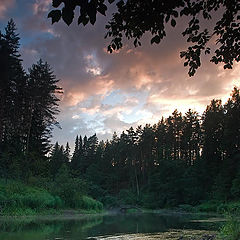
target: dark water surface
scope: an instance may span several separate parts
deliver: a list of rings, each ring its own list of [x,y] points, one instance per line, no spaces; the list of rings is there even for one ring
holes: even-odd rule
[[[14,220],[9,220],[2,218],[0,221],[0,240],[77,240],[81,240],[89,237],[104,236],[112,236],[125,234],[152,233],[159,233],[168,231],[171,229],[182,229],[187,230],[191,229],[200,230],[218,230],[220,222],[210,216],[203,216],[180,214],[146,214],[117,214],[97,216],[89,216],[76,218],[58,219],[50,217],[43,219],[31,219],[17,218]]]

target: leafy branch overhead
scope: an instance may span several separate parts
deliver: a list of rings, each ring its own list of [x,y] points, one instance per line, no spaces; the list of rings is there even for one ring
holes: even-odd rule
[[[184,65],[189,67],[188,75],[192,77],[201,65],[201,54],[210,54],[211,50],[209,44],[210,39],[214,39],[216,45],[213,50],[210,62],[219,63],[224,63],[224,69],[231,69],[235,60],[237,63],[240,59],[240,0],[177,0],[173,1],[165,0],[97,0],[52,0],[52,6],[57,9],[50,11],[48,17],[52,19],[52,24],[62,19],[68,26],[72,23],[79,6],[78,24],[86,25],[90,22],[93,26],[96,23],[97,12],[105,16],[108,9],[107,5],[116,3],[116,10],[112,15],[111,19],[106,26],[107,32],[105,37],[111,40],[108,46],[108,51],[111,53],[122,48],[123,44],[123,36],[129,40],[133,39],[134,47],[141,46],[141,39],[146,32],[152,34],[151,44],[159,44],[166,35],[166,25],[170,24],[173,28],[177,25],[177,21],[182,17],[189,17],[188,25],[182,34],[186,38],[189,43],[188,49],[180,53],[180,57],[185,59]],[[212,15],[220,17],[212,29],[202,28],[203,21],[212,21]]]

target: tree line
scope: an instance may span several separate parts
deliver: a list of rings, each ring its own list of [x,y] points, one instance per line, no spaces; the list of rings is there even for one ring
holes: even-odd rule
[[[197,204],[206,199],[217,199],[225,201],[239,199],[240,195],[240,101],[239,89],[235,87],[227,103],[223,105],[221,100],[213,99],[202,115],[190,109],[184,115],[176,110],[167,118],[162,118],[157,124],[151,125],[139,126],[135,129],[131,127],[127,130],[122,132],[120,136],[114,133],[111,140],[103,141],[98,141],[96,134],[89,137],[76,136],[75,149],[71,158],[69,154],[69,145],[65,148],[56,143],[52,151],[50,161],[53,176],[60,169],[62,164],[67,164],[73,176],[84,179],[89,183],[90,194],[94,197],[107,204],[115,204],[117,199],[130,204],[142,204],[153,208],[183,204]]]

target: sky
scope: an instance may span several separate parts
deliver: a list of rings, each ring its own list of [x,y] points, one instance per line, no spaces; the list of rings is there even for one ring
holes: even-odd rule
[[[124,47],[120,51],[110,54],[105,50],[110,40],[104,38],[106,31],[104,27],[111,14],[106,17],[98,15],[96,24],[92,26],[78,26],[76,21],[69,27],[61,21],[52,25],[47,15],[51,8],[51,0],[0,0],[0,30],[4,28],[10,18],[14,18],[21,40],[21,53],[25,70],[41,58],[49,63],[60,82],[59,85],[64,89],[64,93],[61,97],[60,108],[60,113],[57,118],[62,129],[54,128],[52,142],[56,141],[65,145],[67,141],[73,146],[76,135],[90,136],[96,133],[100,140],[111,139],[113,132],[119,134],[132,126],[144,125],[148,123],[153,124],[158,122],[162,116],[168,117],[176,108],[184,114],[189,108],[197,111],[201,114],[213,98],[222,99],[224,103],[229,96],[234,86],[240,86],[240,65],[235,63],[233,70],[224,70],[222,66],[209,63],[210,57],[203,57],[201,67],[194,76],[190,78],[187,73],[188,69],[183,66],[184,60],[180,58],[180,51],[187,49],[186,39],[182,37],[181,33],[186,26],[187,19],[179,20],[175,29],[167,25],[167,38],[159,45],[150,45],[150,35],[144,36],[141,47],[135,48],[132,41],[126,41]],[[210,45],[214,48],[216,43],[211,40]]]

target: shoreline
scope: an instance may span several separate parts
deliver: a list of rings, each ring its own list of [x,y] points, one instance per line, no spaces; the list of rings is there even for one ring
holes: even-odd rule
[[[207,216],[212,218],[213,219],[217,219],[217,221],[224,221],[225,217],[221,214],[212,212],[189,212],[180,210],[162,209],[153,210],[147,209],[141,209],[141,211],[133,212],[128,212],[124,213],[119,210],[119,208],[115,208],[117,209],[105,210],[101,211],[103,212],[98,212],[94,213],[90,211],[89,212],[85,210],[72,210],[74,209],[60,210],[58,213],[54,214],[45,212],[33,215],[0,215],[0,221],[4,221],[9,220],[9,221],[20,220],[25,220],[23,219],[30,220],[47,220],[51,221],[58,220],[74,220],[87,218],[94,217],[110,215],[133,215],[150,214],[154,214],[166,216],[176,215],[191,216]]]

